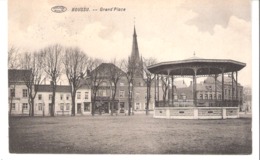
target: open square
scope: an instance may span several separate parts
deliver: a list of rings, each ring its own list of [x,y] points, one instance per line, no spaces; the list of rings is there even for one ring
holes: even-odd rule
[[[70,117],[66,116],[62,117],[10,117],[9,122],[9,145],[10,153],[72,153],[95,154],[252,154],[252,148],[251,118],[228,119],[222,120],[193,120],[155,119],[150,116],[141,115],[127,116],[113,116],[104,115],[100,116],[84,116]]]

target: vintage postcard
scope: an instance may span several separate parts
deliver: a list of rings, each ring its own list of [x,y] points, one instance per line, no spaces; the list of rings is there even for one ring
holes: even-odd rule
[[[209,156],[216,155],[236,155],[251,156],[253,151],[252,122],[254,107],[252,100],[252,9],[250,0],[220,0],[216,1],[208,0],[135,0],[131,1],[97,0],[64,1],[56,0],[8,0],[8,96],[9,154],[76,154],[91,155],[95,154],[124,155],[205,155]]]

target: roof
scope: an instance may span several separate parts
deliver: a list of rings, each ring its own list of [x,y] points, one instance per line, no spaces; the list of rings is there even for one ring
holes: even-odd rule
[[[81,79],[79,83],[79,87],[80,85],[79,89],[89,89],[92,87],[89,86],[90,82],[89,81],[88,83],[89,79]]]
[[[176,88],[186,88],[187,86],[187,85],[184,80],[180,80],[182,81],[174,81],[174,86],[176,86]]]
[[[111,68],[115,68],[117,72],[121,72],[124,73],[122,70],[112,63],[101,63],[100,65],[90,72],[90,75],[96,72],[98,72],[104,74],[103,77],[104,75],[108,76],[110,71],[111,71]]]
[[[205,86],[206,85],[201,84],[197,84],[196,89],[198,91],[208,91],[210,89]]]
[[[199,68],[197,71],[197,75],[206,75],[217,74],[221,74],[222,72],[220,68],[225,68],[224,73],[232,72],[240,70],[246,66],[246,64],[241,62],[229,59],[204,59],[196,57],[197,58],[191,58],[183,60],[173,61],[163,62],[155,64],[148,66],[148,70],[152,73],[158,74],[162,74],[167,75],[167,74],[171,75],[190,76],[194,75],[193,67],[194,68]]]
[[[71,86],[67,85],[57,85],[56,88],[56,92],[69,93],[71,92]],[[52,86],[50,85],[37,85],[34,87],[38,87],[38,92],[52,92]]]
[[[186,95],[186,99],[193,99],[193,96],[192,87],[189,87],[185,88],[180,88],[176,90],[176,92],[178,96],[178,97],[184,95]]]
[[[14,69],[8,69],[8,81],[11,82],[23,82],[27,80],[29,81],[30,76],[31,74],[31,70]]]
[[[215,83],[215,78],[213,77],[207,77],[204,81],[204,83],[209,83],[207,84],[214,83]],[[224,76],[224,84],[232,84],[232,78],[227,76]],[[220,75],[218,78],[217,76],[217,84],[221,84],[222,78]],[[235,78],[233,82],[234,82],[234,86],[236,82]],[[238,85],[239,86],[240,86],[239,82]]]

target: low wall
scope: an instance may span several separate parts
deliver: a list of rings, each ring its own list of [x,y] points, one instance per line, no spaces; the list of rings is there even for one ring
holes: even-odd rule
[[[235,118],[239,118],[239,108],[237,107],[156,107],[154,111],[154,118],[158,118],[175,119],[220,119]]]

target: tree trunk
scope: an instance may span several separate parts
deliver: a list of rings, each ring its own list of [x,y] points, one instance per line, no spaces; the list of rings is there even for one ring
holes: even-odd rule
[[[34,100],[35,99],[31,98],[31,115],[33,118],[34,114]]]
[[[113,116],[114,108],[114,102],[113,97],[110,104],[111,110],[111,116]]]
[[[13,98],[10,98],[10,107],[9,114],[11,117],[12,111],[12,104]]]
[[[73,91],[73,93],[71,93],[72,99],[72,103],[71,116],[75,116],[75,104],[76,92]]]
[[[114,106],[115,102],[114,104],[116,93],[116,88],[117,90],[116,84],[114,84],[115,88],[113,89],[115,89],[113,94],[112,97],[112,101],[111,112],[111,116],[113,116],[114,108]]]
[[[96,92],[94,92],[93,103],[92,107],[92,111],[90,112],[92,112],[92,116],[94,116],[95,111],[96,99]]]
[[[55,92],[54,88],[52,94],[52,98],[51,111],[51,116],[54,117],[55,115]]]
[[[131,104],[132,106],[131,101],[131,89],[130,91],[131,88],[129,84],[128,91],[129,89],[128,100],[129,104],[128,109],[128,116],[130,116],[131,112]]]
[[[32,116],[32,105],[30,99],[31,98],[28,98],[29,110],[29,117]]]
[[[149,81],[147,78],[147,93],[146,104],[147,102],[146,107],[146,115],[150,114],[148,113],[149,111],[149,106],[150,92],[150,88]]]

